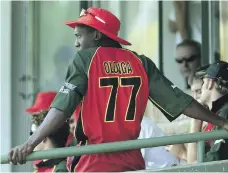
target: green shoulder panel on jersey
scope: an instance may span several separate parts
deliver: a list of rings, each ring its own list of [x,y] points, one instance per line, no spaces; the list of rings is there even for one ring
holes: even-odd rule
[[[180,115],[181,115],[183,111],[190,103],[193,99],[192,97],[186,94],[181,90],[178,88],[161,73],[154,63],[150,59],[143,55],[139,55],[135,54],[142,62],[146,71],[148,76],[149,88],[149,98],[154,105],[167,117],[167,119],[171,121],[175,119]]]
[[[69,64],[67,72],[65,79],[65,83],[60,89],[51,106],[52,108],[56,108],[64,112],[64,114],[68,117],[70,117],[73,113],[76,107],[80,102],[82,98],[85,94],[87,90],[88,72],[92,59],[98,49],[98,47],[94,47],[96,48],[91,48],[84,50],[79,51],[76,53],[74,58],[70,64]]]

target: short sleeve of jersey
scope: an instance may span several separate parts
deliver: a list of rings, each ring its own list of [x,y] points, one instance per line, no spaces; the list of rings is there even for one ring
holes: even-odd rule
[[[65,80],[65,84],[62,86],[57,95],[52,103],[51,108],[56,108],[62,111],[63,111],[66,116],[71,116],[73,113],[77,105],[78,105],[85,94],[87,90],[87,82],[88,78],[87,74],[89,65],[91,60],[91,52],[89,51],[79,51],[81,52],[77,52],[73,60],[70,64],[68,68]]]
[[[192,97],[186,94],[178,88],[171,82],[162,74],[161,73],[152,61],[148,58],[144,56],[140,56],[148,75],[149,87],[149,98],[155,106],[159,108],[160,111],[166,116],[169,121],[171,121],[177,118],[190,103],[193,99]]]

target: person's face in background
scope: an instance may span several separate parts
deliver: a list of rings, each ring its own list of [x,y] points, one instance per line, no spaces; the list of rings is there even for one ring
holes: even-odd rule
[[[176,61],[179,65],[180,71],[183,75],[186,80],[192,72],[193,73],[200,65],[200,56],[196,49],[194,47],[188,46],[180,46],[176,48]]]
[[[195,79],[191,85],[191,87],[192,95],[195,100],[199,100],[201,95],[201,90],[203,83],[204,82],[200,79]]]
[[[203,104],[208,105],[208,101],[210,100],[211,93],[214,85],[214,81],[211,79],[207,78],[203,78],[203,83],[201,91],[201,95],[200,99],[202,103]]]

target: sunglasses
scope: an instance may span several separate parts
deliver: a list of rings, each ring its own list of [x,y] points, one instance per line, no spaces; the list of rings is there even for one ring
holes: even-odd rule
[[[184,61],[190,63],[188,62],[193,62],[195,59],[199,57],[199,55],[190,55],[192,56],[185,58],[187,57],[184,57],[180,59],[175,59],[178,64],[182,64]]]
[[[106,23],[104,20],[90,12],[86,11],[88,10],[82,9],[80,13],[80,17],[88,15],[88,14],[91,15],[97,20],[103,23],[103,24],[107,24]]]

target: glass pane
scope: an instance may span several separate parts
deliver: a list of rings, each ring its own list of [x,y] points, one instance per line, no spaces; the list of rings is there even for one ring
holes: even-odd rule
[[[70,60],[73,56],[75,51],[74,44],[75,38],[73,33],[74,31],[73,29],[63,24],[65,21],[72,20],[78,18],[80,11],[80,1],[40,1],[40,10],[39,14],[40,19],[39,22],[40,26],[39,33],[40,37],[39,38],[39,56],[40,68],[39,72],[40,82],[40,90],[43,91],[52,90],[56,91],[60,88],[64,81],[68,64]]]
[[[228,2],[226,1],[220,1],[220,43],[221,47],[220,45],[221,56],[221,60],[228,62],[228,51],[227,46],[228,48],[228,31],[227,33],[228,29]]]

